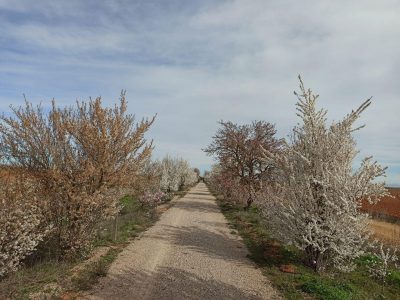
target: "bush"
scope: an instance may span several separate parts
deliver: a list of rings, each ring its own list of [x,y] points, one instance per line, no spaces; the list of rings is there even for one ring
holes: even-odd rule
[[[44,224],[44,212],[41,201],[36,198],[37,193],[35,184],[27,179],[14,179],[8,182],[0,181],[0,277],[16,270],[26,256],[32,253],[48,232],[50,228]]]
[[[297,111],[303,123],[293,130],[292,142],[285,145],[281,154],[267,160],[274,162],[277,171],[278,185],[270,190],[263,203],[265,218],[275,230],[275,234],[286,242],[293,244],[304,252],[306,256],[306,263],[319,272],[323,271],[329,266],[348,272],[353,266],[353,260],[363,254],[369,242],[368,215],[360,212],[361,202],[364,198],[372,203],[377,202],[386,192],[384,184],[374,181],[385,173],[385,169],[369,158],[364,159],[357,170],[353,170],[353,160],[357,154],[352,133],[359,128],[353,128],[354,122],[358,120],[361,114],[370,104],[370,99],[363,103],[357,110],[353,111],[342,120],[327,126],[326,121],[326,110],[317,110],[316,105],[317,96],[310,90],[306,91],[300,78],[301,94],[298,95]]]
[[[147,191],[149,192],[147,192],[139,198],[139,202],[144,206],[150,207],[153,208],[165,201],[167,198],[167,194],[159,190],[160,191],[158,191],[154,193]]]
[[[46,194],[49,221],[55,227],[48,245],[64,257],[73,257],[87,251],[93,239],[96,227],[103,219],[113,217],[118,211],[118,200],[126,191],[119,189],[131,187],[143,166],[150,156],[153,144],[147,144],[144,135],[155,119],[135,123],[134,117],[127,113],[127,104],[123,92],[119,104],[112,108],[104,108],[100,98],[86,102],[78,102],[73,106],[62,109],[57,107],[55,101],[47,114],[40,106],[34,108],[28,101],[24,107],[13,108],[14,116],[8,117],[4,116],[0,117],[0,156],[7,163],[40,183],[41,191]]]
[[[372,277],[379,278],[384,285],[388,276],[392,274],[391,267],[396,266],[399,259],[397,255],[397,249],[393,249],[389,247],[385,247],[381,242],[379,246],[375,248],[374,259],[370,260],[370,262],[367,267]]]
[[[246,205],[249,198],[248,188],[244,185],[240,183],[240,179],[236,178],[232,176],[228,173],[223,171],[223,167],[218,164],[212,166],[212,170],[205,177],[205,182],[210,186],[213,191],[216,191],[222,194],[226,200],[234,204],[241,205]]]
[[[191,168],[189,164],[186,160],[177,158],[173,158],[167,155],[161,162],[157,163],[160,175],[160,188],[163,192],[167,193],[174,192],[181,190],[184,186],[188,186],[193,184],[198,181],[198,176],[196,172]]]

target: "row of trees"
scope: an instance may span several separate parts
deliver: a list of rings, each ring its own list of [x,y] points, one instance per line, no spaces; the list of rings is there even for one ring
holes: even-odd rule
[[[199,178],[199,171],[191,168],[188,162],[180,158],[171,158],[170,156],[166,156],[161,162],[157,162],[156,165],[157,166],[161,175],[160,185],[160,189],[164,192],[173,192],[177,191],[181,189],[185,186],[189,186],[197,182]]]
[[[154,117],[136,122],[134,116],[127,113],[127,103],[123,92],[119,104],[111,108],[104,108],[100,98],[84,102],[77,102],[75,106],[58,108],[53,100],[51,109],[46,111],[40,106],[35,107],[27,101],[23,107],[13,108],[13,116],[0,116],[0,160],[2,167],[0,171],[0,277],[16,269],[23,259],[37,249],[44,253],[50,253],[60,259],[72,259],[84,254],[90,249],[99,224],[105,220],[116,216],[121,208],[119,200],[123,196],[130,193],[140,196],[147,195],[153,197],[159,191],[167,193],[175,191],[183,186],[197,181],[197,177],[186,161],[167,157],[160,162],[151,162],[152,142],[145,139],[145,135],[154,121]]]
[[[357,110],[353,111],[340,121],[327,125],[327,111],[316,107],[318,96],[313,94],[310,89],[306,90],[300,77],[300,93],[296,93],[298,100],[296,106],[301,123],[293,129],[290,140],[280,140],[275,137],[276,132],[273,125],[262,121],[240,126],[227,122],[221,122],[221,127],[213,138],[213,142],[205,150],[208,154],[216,156],[218,163],[205,178],[213,188],[225,194],[228,199],[245,202],[250,205],[254,198],[274,236],[289,244],[293,244],[305,253],[307,264],[320,273],[330,267],[346,270],[351,269],[355,258],[363,254],[371,245],[367,224],[368,216],[360,211],[362,198],[374,204],[386,193],[384,184],[374,180],[384,174],[386,170],[370,157],[364,159],[358,168],[354,170],[354,159],[358,153],[351,133],[363,127],[354,128],[354,124],[372,101],[367,100]]]
[[[196,168],[191,168],[188,162],[181,158],[174,158],[168,155],[162,159],[148,163],[143,173],[144,181],[142,185],[143,189],[141,193],[140,201],[145,205],[154,206],[166,200],[170,200],[172,195],[176,192],[183,189],[185,187],[191,186],[199,181],[199,170]]]

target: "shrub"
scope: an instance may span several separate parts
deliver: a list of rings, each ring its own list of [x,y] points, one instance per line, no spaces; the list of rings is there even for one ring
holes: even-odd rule
[[[180,191],[184,186],[188,186],[198,181],[198,177],[196,172],[192,169],[187,161],[183,159],[173,158],[167,155],[162,161],[158,163],[160,172],[160,189],[166,193]]]
[[[303,250],[306,256],[306,263],[319,272],[325,270],[327,266],[332,266],[345,271],[353,267],[353,259],[363,254],[365,247],[368,243],[369,232],[367,224],[368,215],[360,212],[361,200],[366,199],[372,203],[378,201],[386,192],[383,183],[376,183],[375,179],[384,174],[385,169],[369,158],[363,160],[359,169],[353,171],[353,160],[357,153],[351,133],[360,128],[353,128],[353,124],[370,104],[370,99],[362,104],[357,110],[350,113],[341,122],[336,122],[329,126],[326,125],[326,110],[316,110],[316,101],[318,96],[312,94],[311,90],[306,91],[300,77],[300,85],[301,93],[298,97],[297,110],[303,124],[294,129],[292,141],[284,146],[282,155],[275,155],[270,161],[276,165],[278,179],[279,184],[275,188],[271,189],[263,204],[263,211],[269,224],[273,227],[277,236]]]
[[[13,179],[7,182],[3,179],[0,183],[0,277],[16,270],[26,256],[32,253],[48,232],[50,227],[45,225],[42,203],[35,197],[38,193],[36,189],[37,187],[34,183],[26,178]]]
[[[393,266],[397,266],[397,263],[400,261],[397,255],[397,250],[389,247],[385,247],[381,242],[379,247],[377,247],[374,255],[375,257],[367,267],[372,277],[380,279],[383,284],[386,282],[387,276],[392,274],[391,267]]]
[[[75,106],[59,109],[53,100],[52,107],[47,114],[40,106],[34,107],[27,101],[24,107],[13,108],[14,116],[8,117],[3,115],[0,119],[0,154],[7,163],[33,178],[40,183],[42,190],[46,194],[49,220],[55,227],[49,247],[54,248],[63,256],[68,257],[83,253],[89,248],[97,225],[106,218],[114,216],[118,211],[118,200],[124,192],[119,189],[131,186],[137,175],[151,154],[152,145],[145,142],[144,135],[155,119],[135,123],[134,117],[127,113],[126,93],[121,93],[120,105],[110,108],[104,108],[100,98],[83,102],[77,102]]]
[[[235,178],[228,172],[224,172],[222,165],[213,165],[211,172],[209,172],[205,178],[206,183],[209,184],[212,190],[216,191],[222,194],[225,200],[239,205],[247,205],[249,197],[249,186],[241,184],[239,178]],[[253,193],[255,195],[254,190]]]
[[[139,199],[139,201],[143,206],[147,206],[152,208],[155,207],[165,201],[167,197],[167,194],[166,194],[160,190],[154,193],[149,191],[143,194]]]

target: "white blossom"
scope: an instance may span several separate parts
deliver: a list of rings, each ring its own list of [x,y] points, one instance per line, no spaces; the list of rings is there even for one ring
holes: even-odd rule
[[[262,209],[266,219],[274,230],[276,236],[304,251],[311,266],[317,271],[322,271],[329,265],[345,271],[351,269],[354,258],[364,253],[364,247],[368,242],[369,233],[367,223],[368,215],[359,211],[362,199],[367,199],[371,202],[375,202],[386,193],[383,183],[377,183],[374,179],[384,174],[384,169],[370,158],[364,159],[358,169],[354,171],[352,167],[353,160],[358,153],[355,147],[355,142],[351,135],[354,130],[353,125],[360,115],[362,111],[370,105],[370,100],[365,101],[357,110],[347,115],[344,119],[329,126],[326,125],[326,110],[316,110],[316,101],[318,96],[312,94],[311,90],[306,91],[300,78],[301,95],[296,94],[298,98],[297,111],[303,123],[294,129],[291,143],[286,143],[281,154],[267,157],[277,166],[277,173],[278,183],[267,189],[261,203]]]
[[[45,225],[43,211],[40,202],[30,196],[35,192],[35,186],[26,177],[25,179],[6,183],[3,181],[0,182],[0,277],[4,276],[18,268],[25,257],[32,253],[47,234],[52,227],[49,225]]]
[[[390,266],[393,265],[400,267],[397,264],[400,260],[397,254],[397,249],[393,249],[389,247],[385,247],[381,242],[379,246],[375,251],[374,258],[368,267],[370,273],[372,277],[380,278],[384,284],[386,279],[386,278],[390,273]]]
[[[159,164],[160,174],[160,189],[165,192],[174,192],[180,190],[184,186],[188,186],[193,184],[198,181],[198,177],[196,172],[192,169],[187,161],[183,159],[173,158],[167,155]]]

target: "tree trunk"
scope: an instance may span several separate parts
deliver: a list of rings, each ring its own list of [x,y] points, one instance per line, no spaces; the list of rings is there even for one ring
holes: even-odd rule
[[[310,245],[305,248],[306,258],[306,265],[310,266],[315,272],[320,273],[324,271],[326,267],[326,261],[323,254],[321,252]]]

